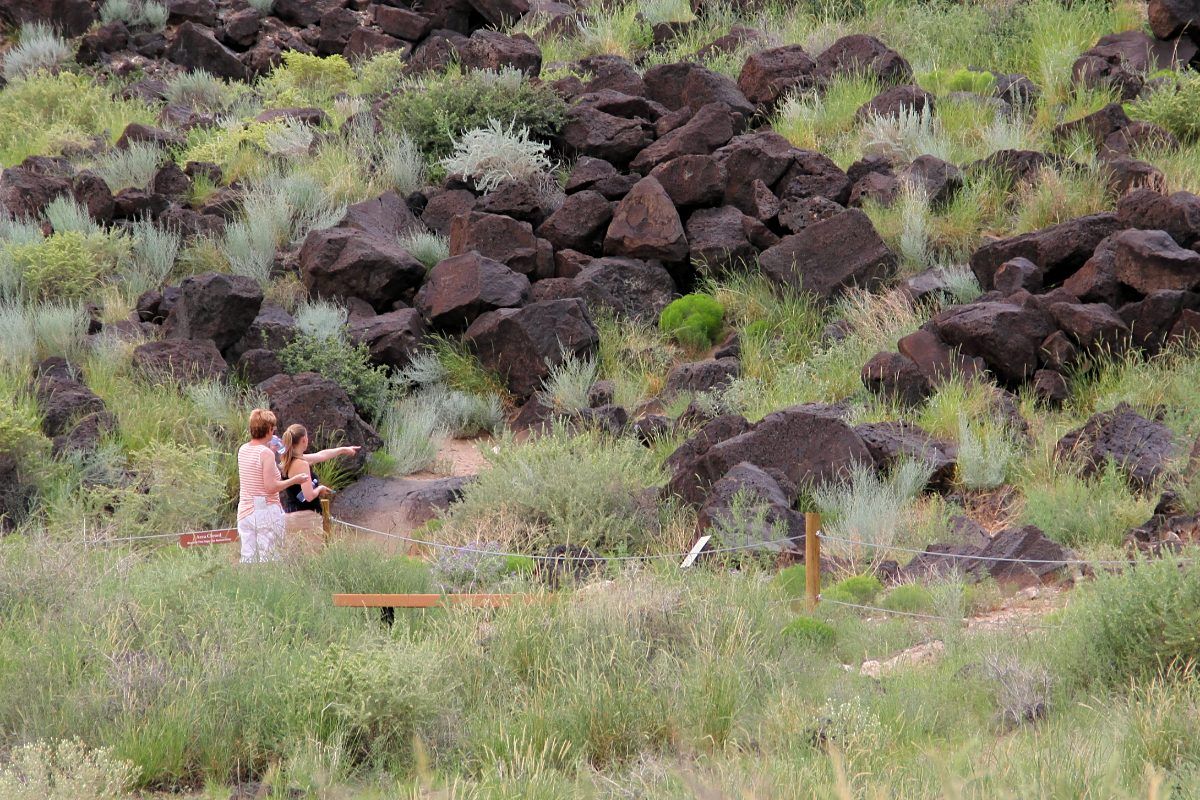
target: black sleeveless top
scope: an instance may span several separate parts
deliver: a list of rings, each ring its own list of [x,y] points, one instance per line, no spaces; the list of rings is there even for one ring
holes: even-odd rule
[[[310,511],[321,512],[319,497],[308,501],[301,501],[302,488],[298,485],[288,486],[285,492],[280,495],[281,503],[285,512],[289,513],[301,511]],[[313,474],[312,479],[314,489],[320,485],[318,478]]]

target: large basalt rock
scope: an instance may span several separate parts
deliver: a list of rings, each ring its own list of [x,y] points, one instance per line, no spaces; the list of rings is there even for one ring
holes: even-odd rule
[[[668,374],[663,391],[664,396],[672,396],[684,392],[696,393],[716,391],[726,387],[740,375],[740,363],[737,358],[726,357],[694,362],[686,362],[675,365]]]
[[[1166,231],[1181,247],[1191,247],[1200,241],[1200,196],[1183,190],[1166,196],[1148,188],[1139,188],[1123,196],[1118,202],[1117,216],[1120,227]]]
[[[899,54],[874,37],[861,34],[854,34],[837,40],[816,58],[816,74],[824,82],[836,77],[849,77],[860,75],[872,77],[881,84],[898,84],[910,82],[913,74],[910,64]]]
[[[530,223],[520,221],[501,215],[473,212],[453,218],[450,228],[450,253],[454,256],[462,255],[473,251],[503,264],[515,272],[525,275],[550,275],[553,271],[553,261],[552,248],[543,239],[540,245]]]
[[[1117,216],[1112,213],[1102,213],[1082,217],[1032,232],[988,243],[979,248],[971,257],[969,264],[984,290],[993,288],[994,272],[1005,262],[1018,257],[1026,258],[1041,267],[1045,276],[1044,284],[1051,287],[1065,279],[1085,264],[1102,240],[1118,230]]]
[[[662,136],[637,155],[630,165],[632,170],[645,174],[659,164],[686,155],[709,155],[730,141],[741,123],[728,106],[722,103],[711,103],[698,110],[690,120]]]
[[[85,417],[98,414],[106,417],[110,428],[114,421],[108,413],[104,401],[81,381],[62,358],[52,358],[38,366],[36,379],[33,384],[33,391],[42,414],[41,428],[46,435],[53,438],[67,434]]]
[[[974,380],[985,372],[986,367],[982,360],[966,355],[948,345],[932,332],[923,328],[898,339],[897,346],[899,353],[912,361],[931,386],[936,388],[946,381],[956,377],[966,381]]]
[[[816,62],[798,45],[788,45],[751,54],[745,62],[738,78],[738,85],[749,101],[765,108],[772,108],[787,92],[811,88],[815,81]]]
[[[864,442],[878,467],[885,470],[890,469],[902,460],[924,462],[931,471],[929,485],[936,488],[949,488],[954,478],[957,454],[957,446],[953,443],[937,440],[919,426],[901,421],[861,424],[853,429]]]
[[[646,322],[655,323],[662,311],[676,295],[675,284],[669,273],[659,263],[621,257],[594,259],[573,278],[575,291],[593,311],[604,309],[620,317]]]
[[[914,84],[889,87],[856,110],[855,119],[861,122],[873,118],[887,118],[896,117],[906,113],[932,112],[934,105],[934,99],[932,95]]]
[[[472,251],[440,261],[430,272],[426,282],[416,294],[415,305],[432,327],[443,330],[459,331],[464,329],[481,314],[500,308],[516,308],[529,301],[531,286],[528,278],[508,268],[503,264]]]
[[[1061,459],[1068,459],[1077,462],[1084,477],[1093,475],[1103,470],[1109,461],[1115,463],[1125,474],[1134,487],[1148,491],[1177,453],[1171,430],[1161,423],[1143,417],[1124,402],[1112,410],[1095,414],[1081,427],[1063,436],[1056,445],[1056,456]]]
[[[245,81],[248,75],[245,65],[234,53],[218,41],[210,30],[193,22],[185,22],[176,28],[165,54],[167,59],[188,69],[203,70],[215,76],[229,80]]]
[[[604,241],[604,254],[673,262],[682,261],[688,254],[688,244],[683,226],[676,208],[658,180],[648,176],[639,181],[616,207]]]
[[[1170,235],[1164,231],[1126,230],[1116,235],[1113,240],[1115,275],[1121,283],[1143,294],[1164,290],[1191,290],[1200,286],[1200,252],[1180,247]]]
[[[697,529],[700,534],[716,534],[722,547],[750,547],[761,543],[768,552],[784,549],[790,539],[793,544],[802,540],[805,532],[805,517],[791,507],[792,499],[778,479],[756,465],[744,462],[736,465],[713,484],[697,518]]]
[[[421,224],[403,199],[397,193],[388,191],[378,196],[349,206],[338,227],[351,228],[382,237],[396,237],[415,229],[419,229]]]
[[[690,216],[686,228],[689,245],[690,261],[707,272],[716,273],[746,268],[752,265],[758,252],[778,244],[779,238],[760,221],[744,214],[734,206],[721,206],[716,208],[698,210]]]
[[[1051,540],[1037,526],[1005,529],[988,538],[983,545],[972,543],[964,545],[928,545],[925,553],[917,556],[899,572],[901,580],[924,580],[951,572],[961,573],[976,581],[988,578],[1007,585],[1034,586],[1047,583],[1061,576],[1077,557],[1072,551]]]
[[[755,112],[755,107],[731,79],[689,61],[654,66],[644,73],[645,96],[672,111],[686,107],[696,112],[709,103],[722,103],[744,118],[748,118]]]
[[[257,281],[248,277],[217,273],[205,273],[184,279],[179,286],[179,294],[164,324],[164,336],[168,339],[210,339],[222,353],[226,353],[241,340],[257,317],[263,301],[263,292]]]
[[[817,151],[795,150],[791,165],[776,185],[778,195],[781,199],[823,197],[842,205],[847,205],[852,183],[847,174],[825,155]]]
[[[382,440],[373,428],[359,416],[349,397],[337,383],[316,373],[302,373],[294,375],[277,375],[257,387],[267,396],[271,409],[277,416],[279,429],[283,429],[294,423],[303,424],[308,430],[314,450],[336,446],[355,445],[362,448],[355,457],[342,459],[339,463],[354,471],[364,468],[368,454],[383,447]]]
[[[744,417],[730,414],[716,417],[706,422],[665,460],[664,467],[670,472],[671,477],[663,493],[665,497],[677,497],[690,504],[698,505],[704,501],[709,482],[701,477],[701,461],[711,448],[721,442],[749,431],[752,426]]]
[[[501,309],[489,312],[476,319],[466,331],[465,337],[485,367],[499,374],[513,394],[524,400],[537,391],[552,367],[560,364],[568,354],[582,359],[594,355],[600,338],[581,299],[563,299],[548,302],[534,303],[518,309]]]
[[[1102,36],[1095,46],[1111,48],[1118,53],[1131,70],[1147,75],[1163,69],[1183,69],[1196,57],[1198,50],[1196,44],[1185,38],[1177,38],[1170,41],[1164,41],[1148,35],[1141,30],[1130,30]],[[1193,5],[1199,6],[1192,0]]]
[[[953,307],[937,315],[933,321],[941,338],[949,345],[958,347],[965,355],[981,357],[1001,381],[1020,382],[1032,376],[1038,367],[1040,344],[1053,332],[1054,327],[1049,317],[1039,309],[1002,301],[988,301]]]
[[[1200,295],[1190,292],[1166,290],[1151,293],[1141,300],[1123,305],[1118,311],[1121,318],[1129,327],[1132,345],[1143,349],[1150,355],[1158,354],[1176,322],[1183,311],[1200,309]]]
[[[867,215],[860,210],[852,209],[808,226],[798,233],[785,237],[776,245],[760,254],[760,265],[769,278],[782,285],[811,292],[829,299],[849,286],[872,287],[887,278],[895,268],[896,258],[876,232]]]
[[[777,184],[792,165],[798,151],[783,137],[772,131],[758,131],[737,136],[713,155],[724,168],[726,176],[725,203],[736,207],[748,214],[754,214],[756,203],[755,195],[763,185],[769,190]]]
[[[174,339],[144,343],[135,348],[132,357],[132,366],[147,377],[154,380],[165,380],[183,383],[217,381],[225,378],[229,367],[211,340]]]
[[[724,193],[727,181],[727,173],[723,164],[711,155],[690,154],[659,164],[649,174],[658,180],[674,204],[680,208],[711,205],[718,202]]]
[[[740,462],[749,462],[763,469],[779,471],[796,486],[819,485],[845,478],[854,464],[873,464],[873,457],[859,435],[841,419],[836,409],[826,405],[810,404],[786,408],[768,415],[750,430],[716,444],[709,449],[699,461],[698,473],[702,481],[714,482]]]
[[[1193,0],[1150,0],[1147,11],[1151,30],[1158,39],[1169,39],[1185,34],[1195,41],[1200,42],[1200,4]]]
[[[1109,305],[1101,303],[1079,304],[1062,302],[1050,304],[1048,310],[1060,329],[1067,333],[1082,350],[1089,352],[1115,352],[1129,342],[1130,332],[1128,326]]]
[[[603,239],[613,215],[613,204],[597,191],[585,190],[567,196],[560,207],[548,216],[537,229],[537,235],[547,240],[558,250],[571,250],[591,254],[599,254]]]
[[[576,104],[568,110],[559,138],[562,148],[568,155],[593,157],[620,166],[626,165],[654,141],[654,130],[652,124],[642,119],[629,119],[602,111],[592,106]]]
[[[917,407],[932,393],[933,388],[931,383],[914,362],[899,353],[883,351],[876,354],[863,367],[860,374],[861,379],[866,389],[873,394],[892,400],[908,407]]]
[[[296,320],[284,309],[277,305],[266,303],[261,306],[258,313],[241,339],[227,351],[226,356],[229,361],[235,361],[244,353],[252,349],[264,349],[278,351],[291,342],[297,333]]]
[[[1072,80],[1090,89],[1110,91],[1124,101],[1132,100],[1138,96],[1146,82],[1143,75],[1130,67],[1124,55],[1119,48],[1108,46],[1095,46],[1084,52],[1072,65]]]
[[[30,219],[40,219],[47,205],[58,197],[69,193],[71,189],[71,182],[61,177],[37,172],[20,167],[11,167],[4,170],[0,177],[0,207],[14,217]]]
[[[963,172],[955,165],[931,155],[920,155],[896,174],[902,184],[906,183],[922,191],[932,204],[936,205],[948,202],[963,184]]]
[[[37,22],[51,24],[65,36],[72,37],[84,34],[96,19],[93,4],[85,0],[0,0],[0,19],[14,26]]]
[[[347,332],[351,340],[368,346],[373,363],[399,369],[407,367],[424,340],[426,331],[424,321],[420,312],[411,308],[398,310],[384,314],[352,318],[349,322]]]
[[[425,267],[394,241],[351,228],[332,228],[310,232],[300,250],[299,261],[303,281],[310,294],[331,299],[360,298],[380,312],[390,311],[395,302],[409,297],[425,278]]]
[[[541,50],[531,38],[524,34],[509,35],[493,30],[480,29],[473,32],[466,43],[458,48],[458,57],[463,66],[473,69],[498,71],[506,67],[515,68],[531,76],[538,76],[541,68]]]

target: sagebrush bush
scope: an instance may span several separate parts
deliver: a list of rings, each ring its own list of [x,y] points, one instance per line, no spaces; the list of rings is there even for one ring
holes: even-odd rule
[[[449,257],[449,239],[435,232],[416,230],[404,234],[397,238],[398,244],[429,269]]]
[[[155,0],[107,0],[100,9],[100,20],[105,23],[120,21],[131,27],[143,26],[153,32],[162,30],[165,26],[169,16],[167,7]]]
[[[437,407],[417,397],[406,398],[384,412],[379,427],[379,433],[384,442],[383,456],[376,459],[373,471],[402,476],[426,469],[433,464],[438,454],[439,440],[446,435]]]
[[[540,394],[542,402],[559,412],[568,413],[588,407],[588,391],[596,382],[598,375],[598,363],[593,359],[588,357],[580,358],[571,353],[564,353],[561,361],[552,367],[543,382],[543,388]]]
[[[506,180],[537,181],[546,179],[551,163],[547,155],[549,148],[547,143],[531,139],[529,129],[525,127],[517,128],[513,122],[507,126],[495,120],[489,120],[485,127],[470,129],[454,140],[452,153],[439,163],[449,174],[462,176],[472,179],[479,190],[485,193],[490,192]]]
[[[80,739],[50,741],[40,741],[19,746],[7,755],[7,765],[0,766],[0,796],[8,800],[75,800],[86,797],[92,800],[118,800],[129,795],[138,777],[139,770],[128,761],[114,757],[112,748],[89,749]]]
[[[20,269],[24,285],[31,296],[46,300],[76,300],[89,296],[122,254],[121,246],[128,244],[100,233],[86,234],[76,231],[68,231],[56,233],[37,243],[9,247],[14,264]]]
[[[345,337],[348,312],[344,307],[329,301],[318,299],[304,301],[296,310],[294,316],[297,330],[302,334],[320,340],[337,340]]]
[[[1118,688],[1145,682],[1157,676],[1170,676],[1193,670],[1200,661],[1200,638],[1196,633],[1200,628],[1200,563],[1180,563],[1168,557],[1139,563],[1118,572],[1098,571],[1095,580],[1076,587],[1075,595],[1063,615],[1063,646],[1059,668],[1069,677],[1080,682]]]
[[[960,416],[958,426],[958,443],[959,447],[956,465],[957,480],[968,489],[979,490],[993,489],[1005,482],[1010,468],[1019,453],[1010,433],[1003,426],[985,421],[979,424],[970,424],[965,416]]]
[[[84,234],[88,234],[99,231],[98,226],[94,223],[85,207],[69,196],[65,195],[54,199],[46,207],[44,213],[54,232],[61,233],[70,231]]]
[[[113,192],[128,188],[145,189],[161,165],[167,160],[168,156],[162,147],[150,142],[132,142],[124,149],[113,148],[101,155],[92,166],[93,170],[103,178]]]
[[[323,338],[301,333],[278,352],[280,363],[289,374],[315,372],[341,386],[358,409],[372,419],[378,418],[388,395],[390,381],[385,369],[371,365],[369,348],[365,343],[355,344],[343,338]]]
[[[434,162],[451,154],[454,140],[468,131],[486,126],[490,120],[498,120],[528,130],[530,137],[539,141],[548,140],[557,132],[564,119],[565,103],[548,85],[532,85],[519,70],[505,68],[502,72],[470,71],[465,73],[453,68],[445,73],[412,81],[387,102],[381,117],[386,130],[407,135]]]
[[[143,218],[135,221],[130,227],[131,244],[128,255],[118,266],[121,284],[130,295],[137,296],[148,290],[163,288],[174,268],[181,246],[181,239],[178,233],[158,226],[148,219]]]
[[[212,113],[220,112],[230,104],[240,92],[240,84],[230,84],[201,69],[197,69],[179,73],[168,79],[166,96],[169,103],[193,108],[197,110]]]
[[[846,552],[857,558],[879,560],[885,555],[887,547],[898,543],[913,530],[915,520],[912,511],[912,501],[924,490],[932,473],[930,466],[923,462],[903,460],[885,474],[880,474],[873,465],[856,465],[844,480],[817,487],[812,491],[813,501],[825,517],[824,526],[831,534],[874,546],[829,543],[838,552]]]
[[[673,301],[664,308],[660,315],[659,324],[661,330],[674,338],[684,345],[698,349],[711,346],[720,332],[725,311],[721,304],[712,296],[704,294],[690,294]]]
[[[18,43],[4,54],[2,71],[6,80],[13,81],[29,76],[39,71],[53,71],[71,59],[72,51],[68,43],[50,27],[41,23],[32,23],[21,26]]]

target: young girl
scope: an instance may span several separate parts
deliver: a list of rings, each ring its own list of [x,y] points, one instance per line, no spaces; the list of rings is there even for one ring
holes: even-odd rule
[[[320,485],[318,480],[311,473],[311,466],[340,456],[354,456],[360,448],[356,446],[351,446],[327,449],[310,454],[306,453],[309,440],[305,426],[294,424],[287,428],[283,435],[282,472],[285,477],[304,476],[304,480],[289,487],[281,498],[284,510],[289,513],[320,510],[320,498],[332,492],[328,487]]]

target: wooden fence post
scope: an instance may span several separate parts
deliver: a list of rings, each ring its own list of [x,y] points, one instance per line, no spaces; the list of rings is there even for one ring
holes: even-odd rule
[[[807,604],[810,612],[817,607],[820,597],[821,586],[820,567],[820,543],[819,534],[821,523],[820,513],[808,511],[805,515],[805,568]]]
[[[320,503],[322,519],[323,539],[326,546],[330,543],[332,534],[332,528],[330,508],[330,501],[328,497],[321,497]]]

